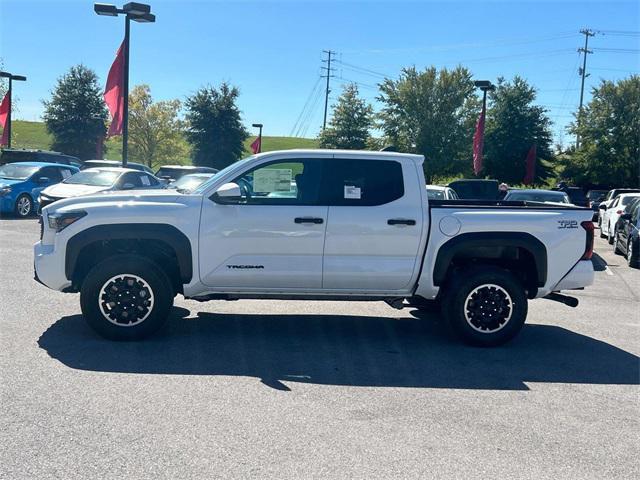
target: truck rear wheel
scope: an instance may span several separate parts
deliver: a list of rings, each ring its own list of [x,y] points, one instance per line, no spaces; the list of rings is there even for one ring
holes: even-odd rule
[[[520,331],[525,323],[527,312],[527,298],[524,288],[518,279],[508,271],[495,267],[487,266],[466,270],[452,278],[447,287],[449,292],[443,303],[443,313],[456,334],[468,344],[485,347],[498,346],[514,338]]]
[[[98,333],[104,337],[114,340],[137,340],[151,335],[163,326],[168,316],[174,297],[170,281],[162,269],[152,261],[138,255],[122,254],[109,257],[93,267],[86,276],[82,285],[80,299],[82,312],[87,323]]]

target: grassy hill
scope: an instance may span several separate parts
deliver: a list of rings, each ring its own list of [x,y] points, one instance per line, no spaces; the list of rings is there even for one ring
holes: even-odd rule
[[[47,150],[51,148],[52,138],[46,131],[44,123],[40,122],[21,121],[15,120],[12,125],[13,148],[21,148],[40,149]],[[316,139],[288,137],[278,137],[264,136],[262,143],[262,151],[284,150],[298,148],[314,148],[318,145]],[[107,152],[106,157],[113,159],[121,159],[121,138],[114,138],[107,141]],[[250,143],[256,138],[252,136],[245,143],[245,151],[250,154]],[[178,158],[175,162],[179,163]]]

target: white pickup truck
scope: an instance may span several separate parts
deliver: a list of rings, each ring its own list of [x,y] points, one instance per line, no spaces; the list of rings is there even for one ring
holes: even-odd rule
[[[41,240],[34,246],[36,280],[57,291],[79,292],[83,316],[96,331],[110,339],[137,339],[150,335],[163,325],[177,293],[196,300],[276,299],[386,301],[391,307],[441,308],[444,317],[464,341],[487,347],[504,343],[519,333],[526,319],[528,299],[546,297],[575,307],[577,300],[558,293],[562,290],[580,289],[592,283],[594,274],[592,263],[593,227],[590,209],[517,202],[428,201],[421,156],[386,152],[315,150],[292,150],[259,154],[232,164],[190,193],[171,190],[112,192],[57,201],[43,209]]]

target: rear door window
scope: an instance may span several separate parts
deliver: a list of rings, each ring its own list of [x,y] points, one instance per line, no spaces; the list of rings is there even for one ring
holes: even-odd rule
[[[332,206],[374,206],[386,204],[401,198],[404,194],[404,184],[401,164],[396,161],[384,160],[343,159],[338,158],[328,161],[324,161],[323,187],[321,191],[324,198],[322,203]]]

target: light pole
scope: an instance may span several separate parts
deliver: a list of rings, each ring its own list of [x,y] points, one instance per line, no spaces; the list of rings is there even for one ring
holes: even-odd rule
[[[125,15],[124,61],[123,95],[124,97],[123,108],[123,120],[122,131],[123,137],[122,142],[122,164],[124,168],[127,164],[128,152],[128,105],[129,83],[129,55],[130,33],[130,21],[132,20],[141,23],[155,23],[155,15],[150,13],[151,8],[150,5],[132,2],[126,4],[120,9],[114,5],[98,3],[94,4],[94,10],[98,15],[115,17],[121,14]]]
[[[474,81],[474,86],[477,88],[481,89],[483,92],[483,102],[482,111],[486,113],[486,103],[487,91],[491,91],[495,90],[495,85],[493,85],[490,81],[486,80],[480,80],[478,81]]]
[[[263,124],[259,123],[255,123],[251,125],[255,128],[259,128],[258,141],[259,148],[257,153],[261,153],[262,141],[262,134]]]
[[[5,127],[7,130],[7,148],[11,148],[11,139],[12,105],[13,101],[12,92],[12,80],[21,81],[25,81],[27,80],[26,76],[16,75],[12,74],[8,72],[0,71],[0,77],[4,78],[8,78],[8,88],[7,93],[9,96],[10,103],[9,104],[9,109],[7,115],[7,121]]]

